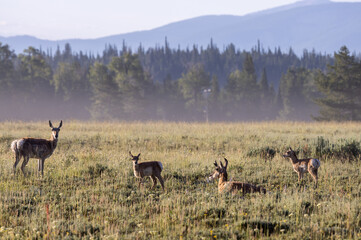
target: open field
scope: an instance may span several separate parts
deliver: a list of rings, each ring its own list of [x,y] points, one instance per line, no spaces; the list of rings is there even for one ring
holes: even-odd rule
[[[18,166],[17,175],[13,177],[12,170],[14,157],[10,149],[11,141],[25,136],[50,138],[50,129],[47,122],[26,123],[22,122],[5,122],[0,124],[0,239],[44,238],[61,239],[88,238],[119,239],[238,239],[254,237],[259,238],[322,239],[326,238],[343,239],[361,239],[361,123],[219,123],[211,124],[189,123],[89,123],[64,121],[57,148],[51,157],[45,161],[44,177],[37,176],[37,160],[31,159],[27,167],[28,177],[24,178]],[[240,195],[218,195],[216,182],[207,183],[205,178],[213,172],[213,162],[224,156],[229,160],[228,174],[231,179],[253,183],[266,188],[270,192],[265,195],[256,194]],[[162,161],[164,168],[162,173],[167,191],[163,193],[158,182],[156,190],[150,190],[151,182],[148,178],[141,191],[137,187],[138,183],[133,174],[132,163],[128,154],[129,149],[134,154],[141,152],[141,161]],[[307,173],[302,184],[297,184],[297,175],[292,169],[291,163],[280,155],[290,146],[299,152],[298,157],[319,157],[321,164],[319,172],[319,185],[316,190],[311,176]],[[266,153],[276,151],[274,159],[265,161]]]

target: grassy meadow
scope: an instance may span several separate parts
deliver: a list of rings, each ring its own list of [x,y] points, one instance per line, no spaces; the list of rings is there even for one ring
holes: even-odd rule
[[[44,178],[37,174],[37,160],[32,158],[26,168],[28,175],[25,179],[20,170],[22,160],[18,166],[16,177],[13,173],[14,156],[10,149],[11,140],[23,137],[50,138],[50,129],[46,121],[40,122],[0,122],[0,239],[99,239],[246,239],[250,238],[283,239],[361,239],[361,123],[300,123],[294,122],[232,123],[120,123],[64,122],[60,132],[58,146],[51,157],[45,161]],[[230,179],[252,183],[265,187],[269,192],[265,195],[256,194],[218,195],[216,182],[207,183],[206,179],[213,171],[213,161],[222,159],[224,155],[229,160],[228,175]],[[152,184],[149,177],[141,190],[133,174],[132,164],[128,153],[131,149],[133,154],[141,153],[141,161],[162,161],[164,168],[162,175],[165,180],[166,192],[162,192],[159,181],[156,190],[149,190]],[[310,174],[306,173],[304,181],[300,185],[290,162],[280,155],[290,146],[298,152],[298,158],[315,157],[320,158],[319,185],[316,190]]]

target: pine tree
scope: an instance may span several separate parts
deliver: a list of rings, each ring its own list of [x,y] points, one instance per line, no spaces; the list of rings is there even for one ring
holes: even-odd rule
[[[0,41],[0,95],[4,96],[6,94],[10,92],[16,85],[17,84],[13,82],[13,78],[15,73],[14,61],[16,57],[16,56],[13,51],[10,50],[9,45],[5,44],[4,46]]]
[[[89,79],[92,87],[93,95],[93,101],[92,106],[90,111],[92,116],[94,119],[107,120],[121,118],[122,114],[122,105],[121,98],[118,87],[111,72],[106,65],[97,62],[90,68]]]
[[[319,90],[322,94],[321,98],[316,99],[316,103],[320,106],[320,115],[314,118],[317,120],[331,120],[342,121],[346,120],[351,121],[361,120],[361,83],[360,79],[361,75],[361,63],[355,59],[355,57],[350,55],[350,53],[346,46],[342,46],[339,52],[334,54],[334,58],[335,62],[333,66],[329,65],[326,73],[325,74],[319,71],[315,81]]]
[[[140,120],[145,119],[149,119],[154,112],[154,105],[151,104],[155,101],[151,101],[154,96],[153,93],[153,85],[149,76],[143,69],[140,63],[138,56],[129,52],[125,52],[122,56],[118,57],[114,57],[108,67],[113,71],[115,75],[114,79],[118,86],[119,91],[122,97],[122,102],[124,111],[126,114],[124,118]]]
[[[64,62],[59,62],[54,74],[53,79],[53,84],[55,88],[57,95],[61,95],[62,98],[65,102],[70,101],[77,101],[89,98],[90,86],[89,81],[86,77],[86,69],[82,67],[78,61],[72,63]]]
[[[209,107],[208,106],[209,115],[211,120],[221,120],[220,111],[220,90],[218,78],[216,75],[213,75],[212,77],[210,91],[211,89],[211,92],[209,97],[208,100],[207,98]]]
[[[314,88],[312,75],[310,71],[303,68],[296,68],[292,67],[281,77],[280,86],[280,93],[282,97],[283,103],[283,108],[280,112],[281,119],[288,120],[310,120],[311,114],[314,114],[315,110],[315,104],[311,101],[313,92],[309,89]]]
[[[266,70],[267,69],[263,68],[261,79],[259,83],[260,89],[260,107],[259,116],[258,116],[260,120],[268,120],[273,119],[276,117],[275,102],[275,92],[273,86],[269,86]]]
[[[179,80],[179,85],[185,99],[186,99],[186,103],[187,107],[190,111],[193,119],[199,118],[202,111],[203,103],[203,99],[202,92],[204,88],[209,88],[210,84],[210,78],[209,74],[205,72],[204,67],[200,65],[195,65],[185,74]]]
[[[43,55],[40,50],[30,47],[25,50],[23,54],[19,54],[20,65],[19,67],[20,69],[21,83],[26,91],[27,92],[25,95],[28,99],[37,100],[45,100],[42,98],[46,97],[53,96],[54,91],[51,85],[52,77],[52,70],[50,66]]]
[[[257,82],[257,78],[251,54],[247,53],[245,59],[243,63],[242,71],[237,70],[230,74],[226,87],[228,103],[227,106],[229,114],[232,115],[235,120],[248,120],[255,119],[258,114],[259,102],[259,86]]]

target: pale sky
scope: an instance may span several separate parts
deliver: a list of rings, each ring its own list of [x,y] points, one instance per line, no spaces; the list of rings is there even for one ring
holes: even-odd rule
[[[170,23],[195,17],[207,15],[236,15],[240,16],[271,8],[289,4],[297,2],[297,0],[175,0],[76,0],[0,0],[0,36],[6,37],[20,35],[31,35],[42,39],[57,40],[76,38],[95,38],[124,33],[132,32],[142,30],[149,30]],[[332,0],[340,2],[360,2],[361,0]]]

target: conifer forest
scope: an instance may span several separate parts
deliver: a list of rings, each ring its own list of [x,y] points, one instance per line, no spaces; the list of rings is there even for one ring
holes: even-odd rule
[[[0,109],[1,113],[0,120],[42,120],[50,117],[85,120],[158,121],[250,121],[295,120],[304,121],[321,120],[346,121],[361,120],[361,68],[360,57],[343,46],[332,55],[305,50],[301,56],[296,55],[291,49],[285,51],[279,48],[271,49],[263,49],[259,43],[248,52],[232,44],[221,48],[210,42],[207,48],[194,46],[186,49],[171,49],[166,41],[164,46],[145,49],[140,45],[137,50],[132,50],[124,44],[122,50],[110,45],[100,54],[73,52],[68,43],[64,49],[47,50],[30,47],[16,55],[9,45],[0,43]]]

